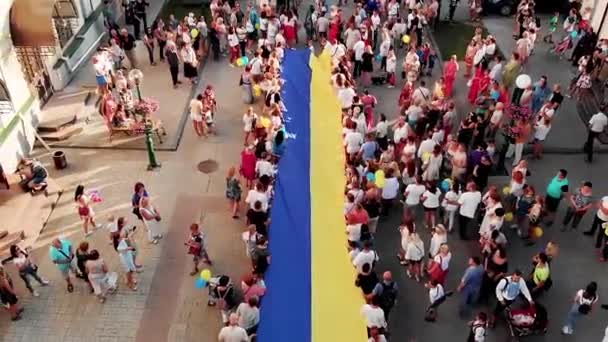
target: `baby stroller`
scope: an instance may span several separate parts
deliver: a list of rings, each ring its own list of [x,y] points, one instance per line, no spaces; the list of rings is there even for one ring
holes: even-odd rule
[[[547,310],[542,305],[535,303],[536,304],[519,309],[514,309],[506,308],[506,319],[508,328],[513,342],[519,341],[519,338],[531,335],[544,335],[547,331],[548,323]]]

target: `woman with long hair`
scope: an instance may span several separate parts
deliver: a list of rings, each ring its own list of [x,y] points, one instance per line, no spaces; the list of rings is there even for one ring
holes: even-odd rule
[[[567,316],[566,322],[562,329],[562,333],[566,335],[571,335],[574,331],[574,325],[580,316],[587,315],[592,311],[593,305],[597,302],[599,297],[597,293],[597,289],[598,287],[596,282],[592,281],[587,285],[585,289],[581,289],[577,291],[572,301],[572,304]]]
[[[89,222],[96,230],[97,226],[94,219],[95,214],[92,209],[91,205],[91,201],[88,195],[85,194],[83,185],[78,185],[75,191],[74,200],[76,203],[79,215],[83,222],[83,229],[86,237],[93,233],[89,231]]]
[[[439,200],[441,192],[433,181],[428,181],[426,187],[426,191],[422,195],[420,200],[423,206],[424,210],[425,224],[430,229],[436,225],[437,217],[437,210],[439,206],[440,201]]]
[[[437,281],[438,283],[443,285],[449,270],[449,265],[452,255],[450,251],[447,243],[442,243],[439,248],[439,252],[429,261],[428,272],[431,279]]]
[[[50,283],[38,275],[38,266],[31,260],[28,252],[17,245],[11,245],[9,249],[10,253],[10,257],[2,261],[2,265],[11,262],[15,265],[18,271],[20,276],[24,282],[27,288],[34,297],[38,297],[39,296],[38,292],[33,289],[29,280],[28,275],[32,277],[42,286],[46,286]]]
[[[425,254],[424,251],[424,243],[416,232],[411,232],[407,239],[407,244],[405,254],[405,258],[408,263],[408,268],[406,272],[408,277],[410,278],[414,277],[417,282],[420,282],[421,274],[421,264]]]
[[[136,289],[137,281],[135,278],[135,274],[137,270],[134,260],[135,247],[131,245],[127,230],[122,230],[120,234],[120,238],[117,250],[119,254],[121,262],[126,273],[127,287],[134,291],[138,290]]]
[[[108,292],[113,293],[116,291],[116,277],[114,273],[109,272],[107,265],[100,256],[98,250],[92,250],[89,254],[89,260],[84,264],[89,275],[89,281],[100,303],[104,303],[106,299],[106,295]]]
[[[233,219],[238,219],[239,206],[241,198],[242,190],[236,171],[236,169],[233,165],[228,171],[226,178],[226,196],[229,201]]]

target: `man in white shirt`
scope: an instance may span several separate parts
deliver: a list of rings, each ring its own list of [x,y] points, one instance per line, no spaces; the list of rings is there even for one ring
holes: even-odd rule
[[[415,183],[409,184],[406,188],[404,192],[405,201],[405,205],[410,208],[417,206],[420,202],[421,195],[427,190],[424,184],[422,184],[422,179],[418,176],[416,179]]]
[[[271,156],[268,153],[264,152],[261,159],[256,162],[255,170],[257,175],[258,175],[258,178],[265,175],[269,177],[273,177],[274,175],[274,166],[269,160]]]
[[[599,230],[596,241],[596,248],[601,248],[603,244],[603,241],[606,236],[604,230],[604,224],[608,222],[608,196],[604,196],[597,204],[597,208],[598,208],[591,227],[590,230],[584,232],[584,234],[589,236],[593,236],[599,227]]]
[[[469,182],[466,187],[466,192],[463,193],[458,200],[460,206],[459,213],[459,233],[462,240],[468,240],[467,232],[467,228],[470,222],[474,219],[476,211],[478,206],[481,201],[481,193],[476,190],[476,186],[474,182]]]
[[[418,158],[422,159],[426,152],[427,153],[432,153],[435,147],[436,143],[432,138],[432,136],[427,136],[427,138],[423,141],[421,143],[418,150],[417,154]],[[427,162],[424,159],[423,162]]]
[[[362,57],[364,53],[365,49],[365,42],[361,39],[360,39],[354,44],[353,48],[354,54],[354,60],[355,58],[354,64],[353,77],[358,78],[361,73]]]
[[[507,307],[521,294],[527,299],[530,304],[534,304],[529,290],[522,276],[522,272],[516,269],[511,275],[500,279],[496,287],[495,292],[497,300],[497,304],[489,323],[492,327],[497,315],[501,314],[504,310]]]
[[[264,191],[263,186],[259,181],[256,185],[256,189],[253,189],[249,191],[245,201],[250,207],[250,209],[255,209],[255,204],[257,201],[261,202],[263,211],[266,212],[268,209],[268,197]]]
[[[355,256],[353,260],[353,264],[359,274],[363,272],[363,267],[365,264],[369,264],[371,269],[373,269],[373,265],[379,260],[379,256],[375,251],[371,249],[371,242],[366,240],[363,244],[363,249]]]
[[[502,73],[503,69],[502,58],[500,55],[496,55],[494,58],[495,63],[492,67],[489,74],[490,78],[495,81],[499,83],[501,82],[502,78]]]
[[[426,87],[426,81],[422,80],[419,87],[415,89],[412,95],[412,101],[417,102],[422,105],[426,104],[427,102],[431,100],[431,94],[430,90]]]
[[[395,144],[399,144],[401,142],[406,140],[408,136],[408,126],[403,117],[399,117],[397,124],[393,127],[393,140]]]
[[[344,146],[346,147],[346,151],[349,155],[354,156],[359,153],[361,146],[363,143],[363,136],[360,132],[356,131],[352,131],[354,132],[349,132],[345,135],[344,140]]]
[[[317,30],[322,43],[326,38],[327,40],[327,33],[329,25],[329,21],[327,17],[325,16],[325,12],[321,12],[321,14],[317,20],[316,27],[317,25]]]
[[[420,101],[415,100],[411,106],[406,110],[406,115],[409,123],[415,123],[423,113],[423,109],[420,105]]]
[[[238,323],[239,326],[246,330],[248,334],[254,333],[256,329],[259,322],[260,316],[258,305],[259,300],[257,296],[251,296],[247,302],[240,303],[236,312],[239,318]]]
[[[346,110],[350,109],[353,103],[353,100],[356,95],[356,94],[355,90],[351,87],[346,87],[338,90],[337,95],[338,99],[340,102],[342,110],[346,111]]]
[[[587,141],[585,145],[585,150],[587,154],[587,162],[592,162],[593,156],[593,145],[594,141],[599,134],[603,132],[608,124],[608,117],[604,113],[607,105],[600,105],[600,111],[591,117],[589,124],[589,129],[588,134]]]
[[[365,318],[367,327],[369,329],[374,327],[379,328],[382,332],[387,326],[387,324],[383,310],[379,306],[379,298],[375,296],[371,299],[371,304],[364,304],[361,309],[361,315]]]
[[[218,338],[218,342],[245,342],[249,341],[248,339],[247,332],[242,327],[238,326],[238,322],[239,318],[236,313],[232,313],[229,317],[229,325],[222,328],[219,333]]]

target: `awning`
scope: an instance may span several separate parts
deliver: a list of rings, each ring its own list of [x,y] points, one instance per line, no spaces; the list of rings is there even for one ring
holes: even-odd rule
[[[56,42],[54,31],[52,18],[53,14],[53,6],[56,0],[15,0],[12,6],[10,14],[10,30],[14,46],[21,47],[32,47],[55,46]]]

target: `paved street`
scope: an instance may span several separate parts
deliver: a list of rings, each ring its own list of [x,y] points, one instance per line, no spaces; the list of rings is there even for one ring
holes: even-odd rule
[[[177,152],[160,152],[158,156],[163,165],[159,171],[146,172],[146,151],[128,151],[85,149],[64,149],[71,167],[61,171],[53,170],[49,156],[40,157],[65,191],[35,247],[35,255],[43,275],[52,281],[52,286],[39,289],[41,297],[31,297],[16,274],[11,272],[26,311],[21,321],[12,323],[5,312],[0,319],[0,340],[10,342],[41,341],[90,342],[163,341],[215,341],[220,325],[218,310],[206,306],[206,291],[194,289],[194,280],[189,276],[190,260],[183,245],[190,222],[201,222],[209,237],[209,252],[214,261],[213,274],[225,273],[238,280],[245,273],[248,265],[240,238],[245,222],[231,219],[224,196],[226,170],[238,164],[242,146],[241,119],[244,108],[238,87],[239,69],[229,67],[226,60],[218,62],[209,61],[202,73],[200,87],[210,84],[215,86],[219,108],[216,118],[218,135],[205,139],[196,137],[188,121]],[[76,244],[85,239],[73,200],[73,191],[78,184],[99,189],[105,200],[95,208],[98,223],[104,224],[108,215],[125,216],[134,224],[136,219],[130,212],[130,200],[133,183],[144,181],[163,217],[164,238],[159,245],[147,245],[143,229],[139,227],[137,235],[139,259],[146,266],[139,276],[139,290],[134,292],[123,287],[103,305],[99,304],[81,281],[77,283],[75,293],[68,294],[58,272],[48,259],[48,245],[52,238],[62,235]],[[561,245],[561,254],[552,264],[553,289],[539,301],[548,306],[550,319],[549,334],[544,337],[530,337],[527,341],[599,341],[605,328],[606,312],[599,310],[580,320],[575,337],[565,338],[558,333],[569,307],[569,299],[577,290],[593,279],[600,283],[600,297],[608,295],[603,282],[606,265],[599,265],[590,239],[577,232],[560,233],[557,225],[547,230],[537,247],[525,247],[510,231],[509,261],[512,269],[519,267],[528,272],[531,257],[550,238]],[[381,221],[376,242],[381,259],[377,271],[392,270],[400,288],[399,302],[391,315],[391,341],[464,341],[468,333],[465,322],[457,317],[458,294],[448,300],[439,310],[439,322],[433,324],[422,321],[423,312],[428,302],[427,290],[406,277],[395,256],[400,243],[398,230],[399,210]],[[601,155],[593,165],[582,163],[582,155],[550,154],[541,161],[531,162],[529,182],[542,192],[558,168],[568,168],[571,185],[588,179],[594,183],[594,193],[598,197],[608,193],[608,183],[601,175],[608,167],[608,159]],[[553,147],[573,150],[583,142],[585,131],[571,101],[567,101],[558,114],[547,144]],[[468,256],[477,249],[475,245],[462,243],[454,234],[448,237],[453,256],[446,288],[454,288],[458,283]],[[561,63],[556,61],[551,62],[542,50],[531,59],[530,73],[534,78],[544,73],[549,74],[550,82],[558,81],[564,84],[570,77],[567,72],[553,72]],[[100,230],[88,239],[92,247],[98,249],[111,270],[122,272],[117,255],[109,244],[108,231]],[[399,88],[372,87],[371,91],[381,101],[376,112],[384,112],[392,119],[395,115]],[[501,42],[510,42],[510,19],[499,18],[486,20],[487,27],[497,38],[502,49],[508,51]],[[161,65],[146,72],[165,76],[167,82],[147,85],[159,94],[170,85],[167,69]],[[220,167],[209,175],[197,171],[197,164],[204,160],[215,160]],[[459,111],[464,113],[465,82],[461,77],[457,83]],[[488,341],[505,341],[504,325],[499,325]],[[581,223],[581,230],[589,226],[594,213],[588,213]],[[158,96],[162,103],[174,101],[170,92]],[[508,180],[503,177],[494,177],[490,183],[505,185]],[[428,247],[429,236],[425,231],[423,238]],[[186,103],[175,103],[180,111]],[[424,227],[418,218],[417,227]]]

